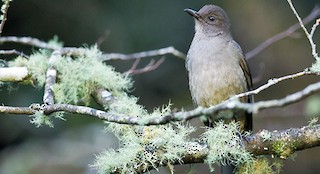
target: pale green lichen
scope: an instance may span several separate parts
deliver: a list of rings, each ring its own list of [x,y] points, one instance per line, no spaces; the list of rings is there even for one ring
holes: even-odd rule
[[[40,50],[39,52],[35,52],[34,54],[30,55],[29,59],[23,58],[24,57],[19,57],[14,60],[9,62],[9,66],[14,66],[23,67],[21,66],[27,67],[29,75],[31,75],[31,79],[28,79],[30,83],[34,84],[39,87],[43,87],[45,80],[46,73],[48,66],[48,62],[49,52],[44,50]]]
[[[317,59],[315,62],[316,63],[313,63],[311,67],[309,69],[310,71],[315,72],[320,72],[320,60]]]
[[[118,173],[135,173],[138,171],[149,170],[151,165],[156,169],[158,165],[169,164],[182,160],[182,155],[185,149],[184,146],[187,141],[190,134],[195,131],[195,128],[178,123],[153,126],[142,126],[124,125],[113,123],[108,123],[107,130],[113,132],[118,138],[120,143],[120,147],[118,152],[110,150],[97,156],[95,164],[93,165],[98,171],[98,173],[111,173],[115,171]],[[143,117],[148,118],[160,117],[171,112],[170,108],[170,104],[161,108],[157,108],[150,114],[140,105],[136,103],[137,99],[134,97],[130,97],[125,95],[118,98],[119,102],[117,101],[110,106],[110,111],[113,113]],[[125,151],[130,151],[133,149],[134,154],[127,155]],[[127,105],[122,103],[123,100]],[[120,159],[125,158],[125,161]],[[113,156],[119,156],[116,158]]]
[[[131,79],[127,76],[115,71],[112,66],[106,65],[102,62],[98,60],[102,54],[95,46],[91,48],[83,49],[84,50],[83,54],[79,54],[79,57],[73,58],[75,57],[67,56],[60,57],[55,61],[54,66],[58,72],[58,82],[54,85],[53,90],[56,95],[56,99],[58,103],[77,103],[79,100],[87,104],[90,103],[91,95],[97,88],[101,87],[109,90],[112,94],[116,96],[120,94],[129,89],[132,85]]]
[[[316,125],[317,123],[319,118],[318,117],[314,117],[310,119],[308,123],[308,126],[312,127]]]
[[[202,137],[203,141],[208,144],[209,152],[207,157],[204,162],[209,165],[211,171],[214,171],[213,164],[220,164],[224,165],[229,164],[237,166],[245,162],[248,162],[254,159],[251,154],[245,150],[244,143],[243,145],[241,134],[239,131],[239,124],[234,122],[227,124],[222,123],[224,122],[217,122],[216,125],[205,132]]]
[[[116,173],[136,173],[139,171],[149,170],[152,165],[155,170],[158,165],[168,164],[176,162],[181,160],[183,156],[182,155],[184,151],[184,143],[188,141],[189,134],[195,130],[194,128],[177,123],[178,124],[172,124],[157,126],[133,126],[114,124],[112,124],[107,128],[111,131],[115,132],[120,142],[120,147],[117,151],[111,150],[105,152],[97,156],[94,166],[100,174],[108,173],[112,173],[116,171]]]
[[[263,140],[263,141],[267,141],[271,140],[271,136],[272,137],[270,132],[266,130],[263,130],[259,133],[260,135]]]
[[[39,111],[34,114],[29,116],[31,119],[30,118],[30,123],[34,124],[36,127],[40,127],[44,125],[46,125],[52,128],[54,127],[54,125],[51,119],[51,117],[54,117],[61,120],[64,120],[62,112],[58,112],[50,115],[50,116],[42,114],[44,113],[40,111]]]
[[[58,36],[55,35],[52,39],[48,41],[48,45],[53,46],[51,47],[62,48],[63,46],[63,42],[59,40]]]

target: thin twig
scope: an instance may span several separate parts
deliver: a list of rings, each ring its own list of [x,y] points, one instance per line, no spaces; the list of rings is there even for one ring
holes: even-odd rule
[[[175,49],[174,47],[170,46],[171,47],[162,48],[160,49],[147,51],[130,54],[112,53],[104,54],[102,60],[103,61],[111,60],[116,59],[125,60],[129,60],[134,59],[147,57],[158,56],[162,55],[171,54],[175,56],[180,58],[185,59],[186,55],[183,53]]]
[[[10,1],[12,0],[6,0],[2,6],[1,8],[2,16],[1,14],[2,18],[0,25],[0,37],[1,35],[4,27],[5,21],[6,23],[7,17],[8,9],[10,5]]]
[[[96,43],[98,46],[99,48],[101,44],[107,39],[110,34],[110,30],[106,30],[97,40]]]
[[[316,48],[316,44],[314,42],[312,37],[314,36],[310,34],[307,30],[301,19],[301,18],[297,12],[291,0],[287,0],[287,3],[288,1],[290,7],[298,20],[300,25],[304,31],[308,39],[312,49],[312,54],[313,56],[316,60],[319,59]],[[314,25],[314,30],[316,29],[317,25]],[[315,31],[311,32],[314,33],[314,32]]]
[[[254,90],[247,92],[236,95],[230,99],[232,100],[236,98],[239,98],[252,95],[255,95],[264,90],[280,82],[285,80],[292,79],[306,75],[319,75],[319,73],[306,70],[305,71],[299,72],[294,74],[288,75],[278,78],[269,79],[267,83],[261,86]]]
[[[20,52],[14,49],[10,50],[0,50],[0,54],[3,55],[7,55],[14,54],[24,57],[28,58],[28,56],[22,52]]]
[[[10,42],[22,44],[27,45],[33,46],[41,48],[56,50],[61,49],[61,47],[56,45],[49,44],[45,42],[35,38],[29,37],[22,37],[10,36],[6,36],[4,37],[0,37],[0,43]]]
[[[125,74],[136,75],[136,74],[140,74],[152,71],[156,69],[164,62],[165,58],[163,56],[162,58],[155,62],[156,61],[152,60],[149,63],[149,64],[144,67],[140,69],[136,69],[138,64],[140,61],[140,59],[136,59],[136,60],[132,66],[130,70],[126,71]]]
[[[269,38],[263,42],[255,48],[245,54],[246,59],[248,60],[255,56],[268,47],[278,41],[288,36],[289,36],[297,30],[301,28],[301,26],[299,22],[290,27],[286,30],[277,34],[272,37]],[[304,24],[307,24],[318,16],[320,15],[320,10],[319,6],[315,6],[314,8],[309,15],[302,20],[303,25]]]

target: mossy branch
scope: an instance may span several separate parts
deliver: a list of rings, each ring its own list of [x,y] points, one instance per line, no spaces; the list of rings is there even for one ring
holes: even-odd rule
[[[251,135],[243,136],[242,139],[243,146],[247,152],[256,156],[263,155],[273,155],[284,159],[288,157],[297,151],[314,147],[320,146],[320,125],[313,125],[309,126],[305,126],[300,128],[293,128],[277,131],[279,130],[271,131],[263,130]],[[209,147],[206,141],[191,141],[185,142],[182,147],[183,151],[181,151],[180,156],[182,158],[169,162],[172,164],[183,164],[202,163],[207,160],[209,152],[213,150],[214,147]],[[142,173],[152,169],[167,165],[166,162],[155,161],[154,163],[142,164],[137,161],[137,162],[131,166],[136,166],[135,171],[137,173]],[[110,173],[121,173],[120,168],[117,168],[115,164],[114,172]],[[124,155],[125,154],[116,153],[112,156]],[[229,156],[230,154],[229,148],[228,151],[222,153],[228,153]],[[213,143],[218,143],[218,139]],[[98,160],[104,160],[98,157]],[[224,148],[220,146],[216,148]],[[223,156],[227,159],[229,157]]]
[[[243,137],[244,146],[247,151],[256,156],[263,155],[273,155],[285,159],[296,152],[302,150],[314,147],[320,146],[320,124],[311,126],[306,126],[299,128],[292,128],[284,130],[280,130],[271,131],[263,130],[256,133],[252,135]],[[202,163],[207,157],[210,149],[207,144],[203,144],[198,142],[186,142],[184,151],[181,155],[182,157],[182,161],[178,161],[174,164],[181,164],[181,162],[184,164],[198,163]],[[156,167],[160,167],[159,163]],[[139,169],[136,173],[140,173]],[[150,169],[153,167],[149,165]]]

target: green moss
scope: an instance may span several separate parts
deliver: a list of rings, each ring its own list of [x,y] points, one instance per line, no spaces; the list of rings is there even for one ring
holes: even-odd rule
[[[295,143],[291,143],[284,141],[277,141],[272,144],[272,149],[277,155],[278,156],[282,159],[286,159],[288,157],[293,154],[295,147],[296,149],[297,144]]]
[[[215,126],[204,133],[202,137],[204,141],[208,144],[209,152],[207,158],[204,162],[207,163],[212,171],[214,171],[213,164],[220,164],[222,165],[231,164],[236,166],[242,164],[242,163],[251,161],[253,158],[250,153],[246,151],[242,141],[240,130],[238,124],[234,122],[227,124],[222,123],[224,122],[217,122]]]

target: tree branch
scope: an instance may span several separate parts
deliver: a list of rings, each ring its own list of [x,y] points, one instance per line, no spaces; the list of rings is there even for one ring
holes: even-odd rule
[[[27,45],[34,46],[36,47],[48,49],[55,50],[61,49],[61,47],[56,45],[49,44],[45,42],[35,38],[29,37],[22,37],[10,36],[6,36],[4,37],[0,37],[0,43],[4,43],[9,42],[17,43]]]
[[[183,53],[175,49],[174,47],[170,46],[171,47],[162,48],[160,49],[147,51],[130,54],[112,53],[105,54],[102,59],[102,61],[112,60],[117,59],[124,60],[128,60],[142,58],[147,57],[158,56],[162,55],[171,54],[179,58],[185,59],[186,55]]]
[[[0,54],[3,55],[7,55],[14,54],[22,56],[28,58],[28,56],[23,53],[18,51],[14,49],[10,50],[0,50]]]

